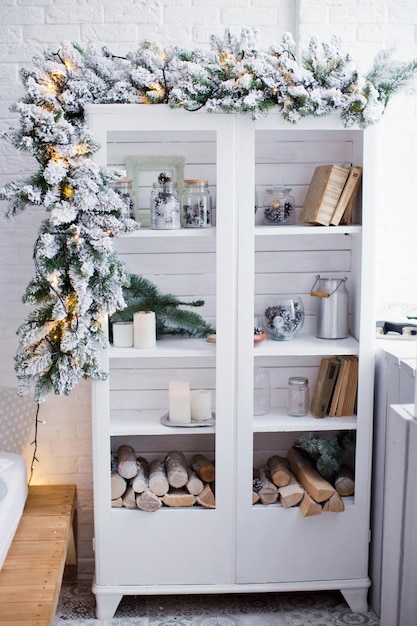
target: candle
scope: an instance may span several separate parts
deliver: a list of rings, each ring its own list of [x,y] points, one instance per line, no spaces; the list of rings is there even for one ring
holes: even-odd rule
[[[196,421],[202,421],[206,420],[211,419],[212,415],[211,406],[212,402],[211,395],[211,391],[199,389],[200,390],[192,390],[190,399],[191,401],[191,420]]]
[[[116,347],[133,347],[133,322],[125,322],[121,321],[119,322],[113,322],[112,326],[113,336],[113,345]]]
[[[156,346],[156,326],[155,313],[151,311],[149,312],[141,311],[134,314],[134,320],[133,324],[134,330],[134,347],[142,349],[154,349]]]
[[[169,383],[169,421],[173,423],[180,424],[190,423],[191,419],[190,396],[189,382],[176,380]]]

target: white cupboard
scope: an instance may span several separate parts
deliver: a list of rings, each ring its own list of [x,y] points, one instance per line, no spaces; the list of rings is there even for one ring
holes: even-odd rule
[[[102,354],[103,367],[110,372],[107,381],[93,383],[93,436],[96,575],[94,584],[98,618],[111,618],[123,594],[213,593],[329,589],[340,589],[353,610],[360,611],[367,608],[369,524],[374,354],[374,319],[372,302],[375,129],[344,129],[336,118],[305,120],[293,127],[274,112],[256,123],[247,116],[173,110],[164,105],[88,105],[88,123],[101,148],[95,156],[97,163],[124,166],[126,157],[184,158],[184,178],[207,178],[214,201],[215,227],[204,229],[154,230],[144,227],[114,243],[130,272],[145,276],[165,292],[185,300],[204,299],[201,315],[216,327],[216,345],[197,338],[163,337],[154,351],[111,347]],[[342,430],[356,430],[355,495],[345,499],[345,511],[303,518],[298,508],[286,509],[279,505],[252,505],[253,467],[260,467],[272,453],[284,455],[301,433],[313,431],[325,434]],[[177,448],[187,456],[200,452],[216,461],[215,509],[164,507],[153,513],[111,507],[110,456],[124,442],[150,460]],[[263,226],[261,207],[255,212],[255,190],[260,201],[266,189],[280,182],[292,188],[297,208],[301,206],[315,166],[324,163],[352,163],[364,166],[362,194],[351,226]],[[360,358],[357,415],[336,418],[290,417],[285,410],[288,377],[307,376],[312,392],[322,356],[354,353]],[[317,299],[308,295],[317,276],[348,277],[350,334],[347,339],[325,340],[315,337]],[[266,341],[253,345],[254,313],[262,313],[266,296],[295,293],[302,297],[306,314],[303,328],[293,341]],[[167,427],[159,419],[167,412],[169,380],[186,377],[192,387],[212,390],[215,426],[193,428]],[[264,416],[253,415],[253,367],[267,367],[271,383],[271,411]],[[159,172],[139,171],[136,193],[137,214],[145,216],[151,186]]]

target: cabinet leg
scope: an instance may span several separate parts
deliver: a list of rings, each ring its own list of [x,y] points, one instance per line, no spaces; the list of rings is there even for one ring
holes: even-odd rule
[[[112,619],[123,596],[122,594],[116,593],[102,593],[98,592],[95,592],[96,598],[96,617],[99,619]]]
[[[355,613],[364,613],[368,611],[368,601],[367,603],[368,588],[354,588],[350,589],[342,589],[340,590],[344,598],[348,604],[351,610]]]

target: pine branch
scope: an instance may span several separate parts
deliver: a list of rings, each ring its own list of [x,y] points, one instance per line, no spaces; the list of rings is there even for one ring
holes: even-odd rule
[[[200,307],[204,305],[204,300],[183,301],[170,294],[162,294],[155,285],[141,276],[130,274],[128,284],[123,287],[123,293],[126,304],[125,308],[116,312],[112,317],[112,321],[118,320],[123,321],[132,321],[135,312],[142,311],[155,311],[157,337],[168,334],[184,335],[198,337],[204,337],[215,332],[215,329],[198,314],[192,311],[184,311],[178,307],[184,306],[189,307]]]

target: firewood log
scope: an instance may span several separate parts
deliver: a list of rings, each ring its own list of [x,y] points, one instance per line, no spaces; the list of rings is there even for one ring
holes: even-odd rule
[[[324,502],[322,511],[335,512],[343,512],[345,509],[344,503],[342,499],[336,491],[328,500]]]
[[[115,499],[111,501],[111,504],[112,508],[122,508],[123,506],[123,502],[122,497]]]
[[[282,504],[284,508],[289,508],[295,506],[299,504],[303,498],[305,492],[303,488],[293,475],[290,476],[290,481],[287,485],[283,486],[278,489],[280,503]]]
[[[165,464],[162,459],[154,459],[151,463],[149,467],[149,488],[154,494],[158,496],[162,496],[166,494],[169,490],[169,484],[167,476]]]
[[[215,509],[215,497],[213,492],[209,484],[205,484],[203,491],[200,494],[196,496],[196,502],[203,507],[208,508]]]
[[[337,474],[335,481],[335,487],[338,494],[343,497],[346,496],[350,496],[354,494],[355,486],[354,475],[352,469],[346,465],[342,465],[340,469]]]
[[[126,490],[127,486],[127,481],[117,472],[112,472],[111,477],[111,499],[114,500],[119,498],[123,495]]]
[[[320,503],[329,499],[334,494],[335,490],[329,482],[323,478],[307,457],[307,456],[292,448],[288,452],[288,461],[289,459],[291,469],[297,479],[308,493],[315,501]]]
[[[122,497],[123,505],[126,508],[131,509],[135,509],[136,507],[136,495],[131,485],[129,485],[126,490]]]
[[[170,486],[174,488],[179,488],[183,487],[187,484],[188,478],[187,464],[185,456],[182,452],[176,451],[172,451],[167,454],[165,458],[165,463],[168,481]]]
[[[172,489],[162,497],[162,502],[166,505],[170,507],[186,507],[193,506],[195,502],[195,496],[189,493],[184,489]]]
[[[215,467],[213,463],[207,459],[203,454],[197,454],[192,457],[190,464],[193,470],[199,477],[202,481],[206,483],[210,483],[215,480]]]
[[[322,510],[322,506],[317,502],[306,492],[305,492],[303,497],[300,503],[299,508],[303,516],[306,517],[320,514]]]
[[[132,480],[131,484],[133,488],[136,493],[141,493],[147,489],[148,489],[149,483],[148,479],[149,477],[149,467],[148,463],[146,459],[142,457],[137,457],[137,472],[136,476]]]
[[[186,485],[187,491],[191,494],[195,496],[199,495],[204,489],[204,483],[191,468],[187,468],[188,472],[188,480]]]
[[[278,455],[274,455],[267,459],[267,467],[270,479],[277,487],[281,487],[289,484],[291,478],[290,465],[288,459],[282,457]]]
[[[130,479],[136,476],[137,471],[136,454],[133,448],[129,445],[122,445],[118,448],[117,455],[117,471],[123,478]]]
[[[259,489],[258,494],[262,504],[271,504],[275,503],[278,499],[278,488],[269,480],[265,466],[259,470],[259,480],[261,484],[261,488]]]
[[[259,494],[255,491],[253,491],[252,494],[252,504],[256,504],[260,499]]]
[[[149,512],[153,512],[161,508],[162,504],[161,499],[149,490],[149,489],[141,493],[136,495],[136,504],[137,508],[143,511]]]

